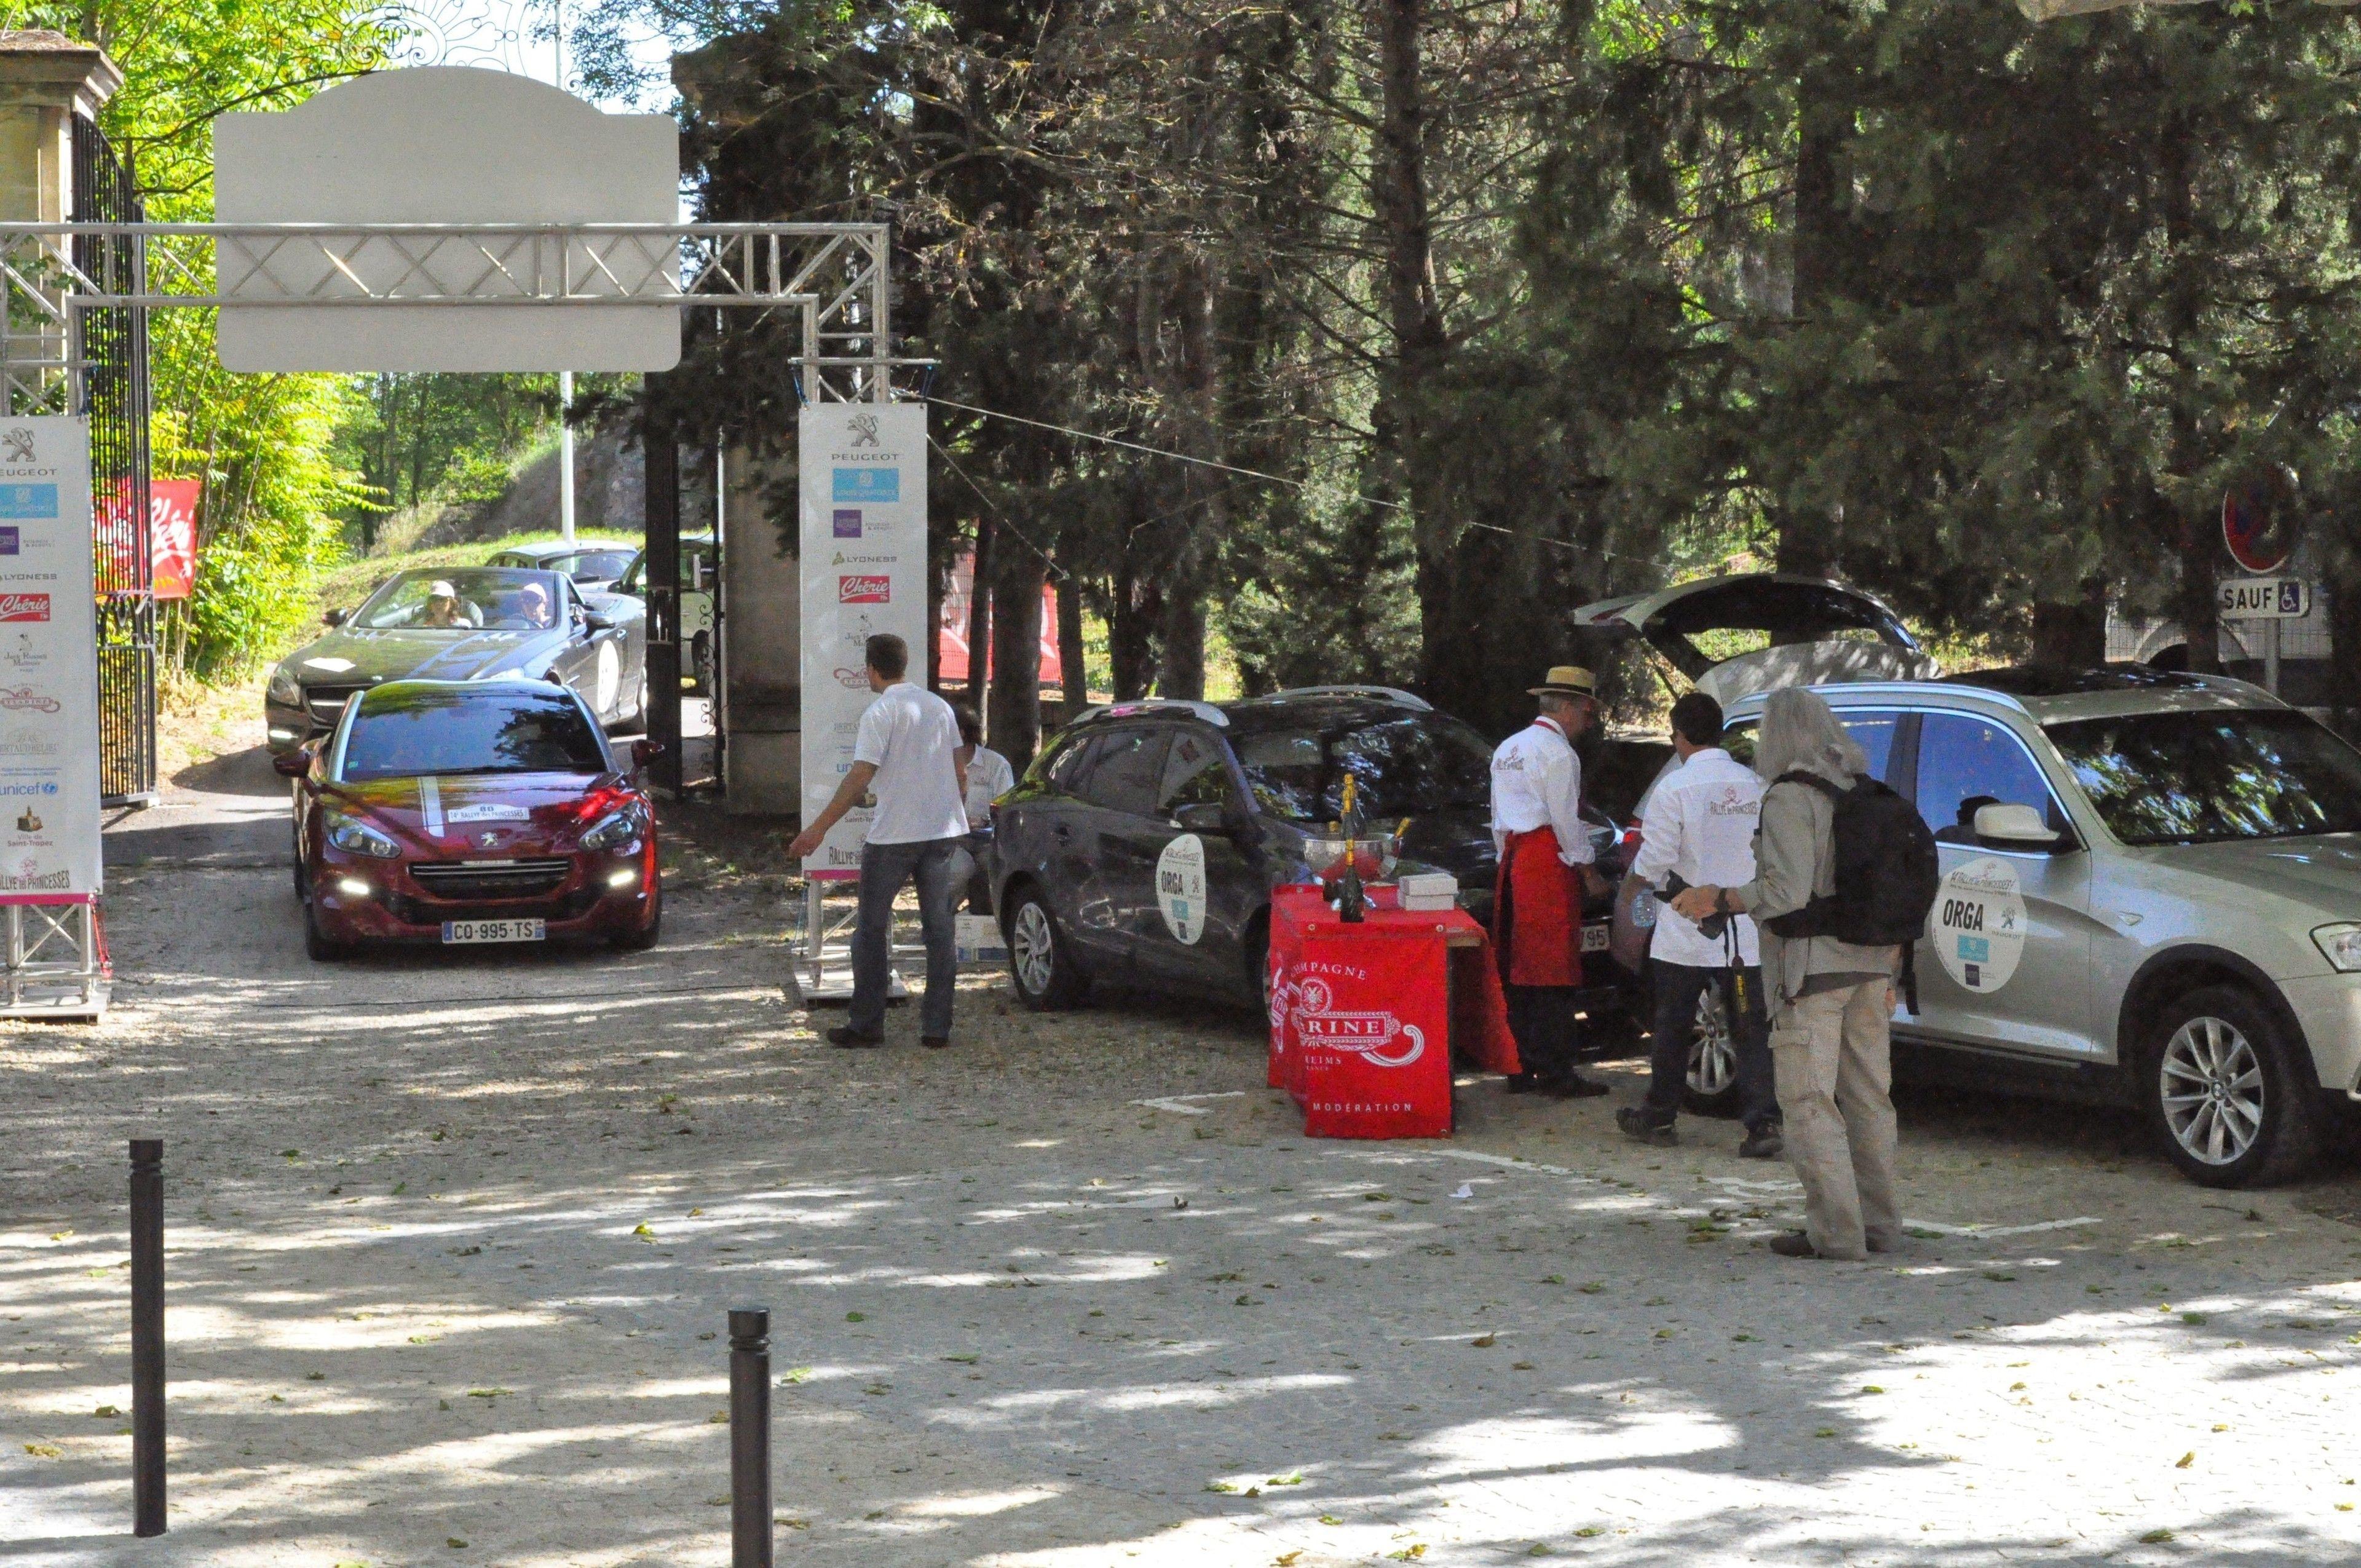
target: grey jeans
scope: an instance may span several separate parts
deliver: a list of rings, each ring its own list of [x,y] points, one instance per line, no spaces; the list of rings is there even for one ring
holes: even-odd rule
[[[921,1009],[921,1033],[928,1038],[947,1038],[950,1030],[956,971],[955,927],[951,907],[951,861],[964,839],[950,838],[928,841],[864,845],[861,865],[857,925],[852,941],[853,991],[848,1025],[866,1035],[882,1035],[887,999],[893,905],[905,883],[916,882],[927,960],[927,981]]]

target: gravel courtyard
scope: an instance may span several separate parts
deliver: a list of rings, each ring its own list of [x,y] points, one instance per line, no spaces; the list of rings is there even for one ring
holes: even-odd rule
[[[1490,1563],[1554,1556],[1627,1564],[2090,1563],[2345,1563],[2360,1553],[2361,1235],[2349,1163],[2292,1190],[2223,1195],[2184,1184],[2124,1114],[1918,1091],[1903,1100],[1908,1249],[1865,1266],[1786,1263],[1762,1245],[1798,1211],[1784,1168],[1738,1161],[1732,1125],[1686,1120],[1682,1148],[1642,1151],[1615,1136],[1611,1108],[1638,1095],[1637,1066],[1609,1069],[1618,1097],[1562,1106],[1466,1080],[1453,1141],[1369,1145],[1306,1141],[1285,1098],[1266,1090],[1255,1019],[1134,998],[1051,1018],[1025,1014],[992,973],[963,983],[956,1049],[921,1053],[903,1011],[883,1052],[831,1051],[784,987],[790,902],[777,875],[683,847],[661,948],[646,954],[490,952],[309,963],[284,863],[284,805],[265,776],[225,773],[221,795],[180,797],[110,835],[109,931],[123,983],[100,1029],[0,1026],[0,1561],[26,1568],[711,1564],[728,1562],[725,1309],[765,1304],[774,1321],[776,1510],[782,1563],[997,1565]],[[130,1540],[125,1138],[167,1139],[172,1533]]]

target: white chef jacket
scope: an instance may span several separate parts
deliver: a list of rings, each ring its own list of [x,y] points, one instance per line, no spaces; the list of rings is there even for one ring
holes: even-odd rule
[[[967,764],[965,809],[970,830],[979,830],[990,824],[992,801],[1015,786],[1015,777],[1011,763],[999,753],[979,744],[972,752]]]
[[[1676,873],[1688,886],[1740,887],[1756,876],[1754,842],[1764,784],[1757,773],[1719,748],[1701,748],[1659,781],[1642,806],[1642,843],[1631,873],[1662,894],[1667,873]],[[1730,960],[1723,940],[1704,937],[1697,923],[1675,913],[1667,903],[1660,902],[1650,953],[1659,961],[1701,968],[1721,968]],[[1747,965],[1760,964],[1758,935],[1752,919],[1739,914],[1730,919],[1741,960]]]
[[[1579,816],[1580,763],[1568,739],[1555,720],[1543,717],[1500,743],[1491,761],[1492,831],[1497,853],[1504,853],[1508,836],[1550,827],[1555,831],[1561,861],[1569,866],[1588,864],[1595,859],[1588,833]]]

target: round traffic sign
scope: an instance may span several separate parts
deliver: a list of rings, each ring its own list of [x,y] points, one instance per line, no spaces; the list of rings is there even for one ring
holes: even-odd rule
[[[2251,481],[2226,490],[2223,502],[2222,524],[2224,544],[2234,561],[2249,574],[2267,575],[2279,570],[2292,554],[2298,512],[2292,475],[2282,468],[2266,468]]]

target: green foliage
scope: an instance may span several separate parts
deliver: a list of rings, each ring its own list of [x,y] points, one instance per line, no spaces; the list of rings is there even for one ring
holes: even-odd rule
[[[161,632],[167,659],[204,674],[236,673],[291,629],[313,571],[339,553],[335,515],[365,499],[353,472],[334,460],[329,448],[346,398],[339,379],[325,376],[229,376],[214,356],[213,313],[174,309],[151,315],[155,466],[158,476],[201,478],[199,575],[192,601],[169,610]],[[363,0],[75,0],[0,6],[9,27],[49,27],[103,44],[124,72],[124,86],[100,115],[110,141],[129,164],[153,221],[203,221],[212,216],[211,124],[223,111],[285,109],[323,86],[380,65],[388,41],[381,6]]]

